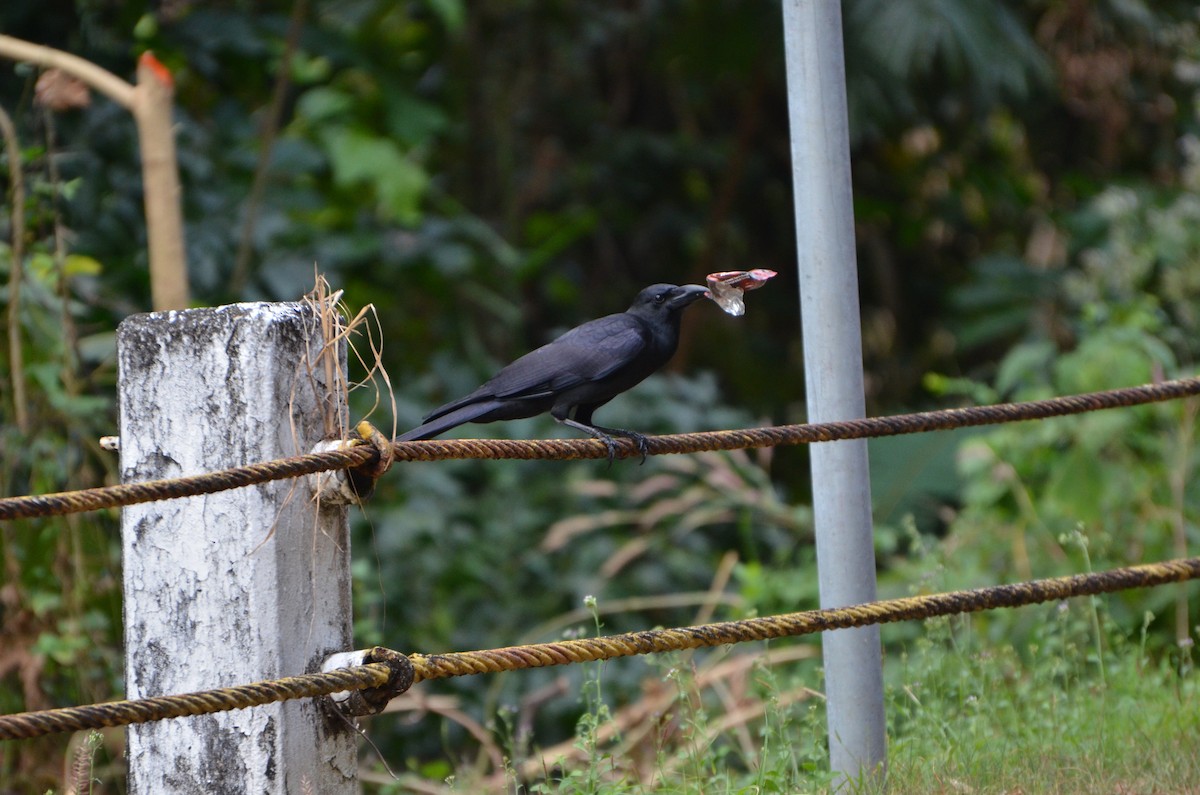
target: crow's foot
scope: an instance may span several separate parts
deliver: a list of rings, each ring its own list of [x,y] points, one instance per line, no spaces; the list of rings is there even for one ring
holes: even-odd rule
[[[618,436],[630,439],[634,444],[641,457],[639,465],[644,464],[648,455],[648,442],[646,436],[635,431],[599,426],[593,426],[593,435],[606,441],[609,448],[609,461],[611,465],[615,448],[615,443],[612,437]]]
[[[561,422],[584,432],[601,441],[606,445],[608,461],[610,468],[615,458],[618,447],[614,437],[622,437],[632,440],[641,457],[640,464],[644,464],[649,453],[647,436],[631,430],[588,425],[569,418],[556,418]]]

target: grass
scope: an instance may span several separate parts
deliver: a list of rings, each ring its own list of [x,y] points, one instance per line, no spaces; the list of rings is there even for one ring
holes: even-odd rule
[[[888,792],[901,793],[1200,793],[1200,684],[1187,648],[1147,654],[1145,630],[1130,639],[1107,620],[1102,604],[1082,599],[1025,610],[1041,611],[1032,641],[1022,648],[993,642],[1011,613],[929,620],[915,641],[885,640],[890,653],[885,661],[889,747]],[[590,665],[581,697],[585,709],[574,744],[508,760],[504,769],[489,776],[457,776],[451,783],[426,781],[428,791],[589,794],[664,793],[830,793],[819,661],[812,643],[776,643],[755,648],[739,647],[700,654],[659,655],[614,664],[648,666],[642,701],[615,709],[603,699],[605,665]],[[853,783],[842,792],[876,792],[877,785]]]
[[[888,707],[891,720],[889,781],[892,791],[920,793],[1200,793],[1200,685],[1186,655],[1152,661],[1143,657],[1143,648],[1109,631],[1102,667],[1091,644],[1079,635],[1080,627],[1090,625],[1092,611],[1086,600],[1051,609],[1040,635],[1043,642],[1021,654],[1011,647],[990,647],[965,633],[934,626],[902,665],[904,682],[891,688]]]

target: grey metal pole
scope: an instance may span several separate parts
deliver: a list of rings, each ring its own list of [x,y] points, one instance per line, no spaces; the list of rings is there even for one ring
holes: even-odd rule
[[[783,0],[783,11],[798,252],[798,270],[809,422],[861,418],[865,411],[849,150],[841,12],[839,0]],[[865,440],[812,445],[810,450],[821,607],[837,607],[874,600],[876,592],[867,447]],[[840,784],[882,771],[886,758],[880,639],[878,626],[824,633],[823,638],[831,769],[839,774]]]
[[[127,696],[134,698],[190,692],[315,671],[329,654],[350,649],[352,627],[347,506],[313,498],[310,481],[282,481],[210,495],[129,506],[122,513]],[[345,390],[328,373],[345,369],[346,346],[326,346],[315,309],[302,304],[242,304],[233,306],[135,315],[122,322],[118,330],[121,471],[125,482],[194,474],[306,452],[337,430],[336,414],[344,412]],[[329,718],[312,699],[134,726],[128,729],[129,793],[257,793],[268,795],[309,792],[349,795],[357,792],[356,736],[346,723]]]

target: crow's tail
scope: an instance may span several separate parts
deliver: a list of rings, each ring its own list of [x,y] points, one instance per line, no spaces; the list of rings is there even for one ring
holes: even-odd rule
[[[394,441],[410,441],[431,439],[455,427],[475,420],[497,408],[497,401],[484,401],[479,403],[472,403],[458,408],[445,414],[434,418],[396,437]]]

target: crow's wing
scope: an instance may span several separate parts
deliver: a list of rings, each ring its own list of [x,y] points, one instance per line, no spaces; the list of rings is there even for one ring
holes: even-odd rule
[[[470,404],[493,400],[514,400],[543,398],[564,392],[583,384],[603,380],[637,360],[647,347],[652,334],[643,320],[625,313],[620,313],[593,320],[569,331],[557,339],[512,362],[471,394],[439,408],[426,417],[427,422]]]
[[[528,354],[507,367],[489,382],[496,387],[496,397],[518,397],[561,393],[586,383],[594,383],[606,379],[638,359],[646,348],[651,335],[644,321],[628,314],[616,314],[595,320],[571,330],[553,342]]]

